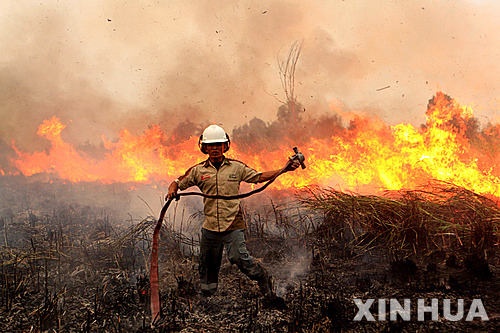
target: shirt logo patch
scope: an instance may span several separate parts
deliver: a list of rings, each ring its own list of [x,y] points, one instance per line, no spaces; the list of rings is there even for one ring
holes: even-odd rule
[[[237,180],[237,176],[234,174],[229,174],[229,180]]]
[[[201,178],[201,180],[205,180],[211,178],[211,175],[202,175]]]

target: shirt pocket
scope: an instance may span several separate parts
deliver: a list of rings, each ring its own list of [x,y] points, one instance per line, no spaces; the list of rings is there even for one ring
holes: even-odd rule
[[[233,173],[229,173],[231,174],[228,174],[226,180],[227,178],[227,181],[232,183],[235,182],[239,182],[239,178],[237,174]]]

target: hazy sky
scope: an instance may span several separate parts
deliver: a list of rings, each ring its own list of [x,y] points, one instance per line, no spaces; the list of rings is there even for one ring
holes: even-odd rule
[[[276,111],[284,97],[279,78],[278,61],[285,60],[290,46],[297,40],[304,42],[296,71],[296,94],[310,116],[330,113],[339,108],[373,113],[390,124],[408,122],[417,125],[424,122],[427,102],[438,89],[447,93],[464,105],[470,105],[482,121],[499,122],[500,54],[500,1],[391,0],[233,1],[127,1],[112,0],[60,1],[2,0],[0,4],[0,142],[5,146],[15,139],[20,147],[29,151],[41,148],[46,143],[35,135],[41,121],[56,115],[68,126],[63,137],[73,143],[100,143],[102,134],[113,140],[123,126],[138,134],[150,124],[158,124],[166,131],[187,118],[196,123],[217,122],[229,131],[255,117],[268,121],[276,120]]]

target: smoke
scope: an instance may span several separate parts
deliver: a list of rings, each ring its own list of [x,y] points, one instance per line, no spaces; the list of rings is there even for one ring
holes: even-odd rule
[[[500,26],[497,16],[500,6],[497,1],[469,1],[439,2],[428,0],[416,2],[400,1],[266,1],[262,2],[242,1],[229,4],[225,1],[152,2],[148,1],[88,1],[75,4],[52,0],[36,2],[7,0],[0,3],[0,46],[2,50],[0,57],[0,138],[7,146],[13,139],[21,150],[41,150],[48,143],[36,136],[37,125],[56,114],[68,126],[64,133],[65,140],[73,144],[101,144],[101,134],[113,140],[124,126],[133,133],[141,133],[151,124],[157,124],[177,138],[198,134],[202,124],[219,123],[229,132],[244,127],[253,119],[259,119],[265,124],[278,121],[277,111],[285,97],[279,78],[278,62],[286,59],[288,49],[295,40],[304,41],[295,76],[295,93],[310,119],[332,119],[336,111],[331,104],[341,104],[343,110],[362,110],[373,114],[389,123],[409,122],[415,125],[425,122],[426,101],[439,89],[457,99],[463,105],[471,105],[482,120],[498,121],[499,52],[500,42],[496,36]]]

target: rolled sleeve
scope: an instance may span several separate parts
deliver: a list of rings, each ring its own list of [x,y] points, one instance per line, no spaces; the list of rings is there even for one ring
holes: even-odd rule
[[[242,181],[250,183],[257,183],[262,173],[255,170],[245,165],[243,167],[241,179]]]

